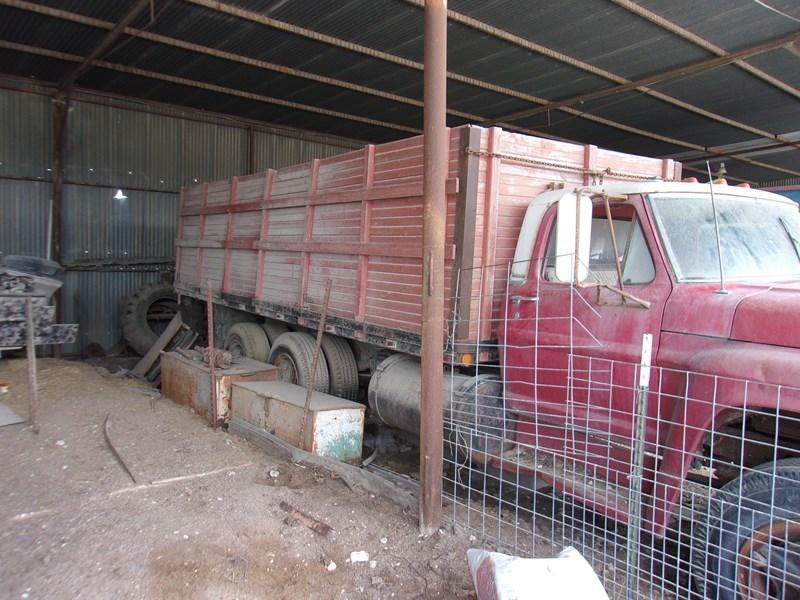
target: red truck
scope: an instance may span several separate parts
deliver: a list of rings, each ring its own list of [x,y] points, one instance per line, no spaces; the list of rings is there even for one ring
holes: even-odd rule
[[[447,417],[479,433],[471,459],[501,469],[523,470],[615,520],[626,522],[631,509],[627,500],[636,434],[633,384],[645,332],[652,335],[653,366],[646,418],[641,512],[648,532],[661,537],[678,516],[687,481],[715,490],[715,499],[739,498],[733,512],[724,501],[708,505],[694,558],[706,570],[706,595],[734,599],[742,581],[769,591],[776,577],[765,565],[783,565],[782,587],[800,583],[800,559],[793,546],[800,542],[800,462],[800,334],[800,216],[797,205],[781,196],[744,187],[681,181],[680,164],[469,125],[450,130],[446,254]],[[217,336],[232,350],[280,366],[284,380],[307,383],[325,281],[332,280],[331,303],[314,388],[354,400],[365,390],[375,418],[405,431],[418,432],[422,261],[422,138],[415,137],[300,165],[182,189],[175,289],[200,302],[210,280],[219,318]],[[570,460],[593,478],[591,487],[564,476],[556,463]],[[764,564],[764,539],[779,526],[786,544],[771,544]],[[540,461],[540,452],[548,452],[554,460]],[[768,510],[754,508],[766,497]]]

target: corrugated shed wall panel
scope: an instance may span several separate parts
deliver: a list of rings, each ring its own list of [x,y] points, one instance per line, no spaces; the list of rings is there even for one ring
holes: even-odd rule
[[[63,346],[63,352],[70,354],[86,352],[90,344],[98,344],[105,352],[122,339],[121,315],[123,298],[131,295],[144,284],[159,281],[159,274],[154,272],[104,272],[68,271],[63,276],[62,298],[64,302],[62,321],[66,323],[80,323],[76,343]]]
[[[51,102],[49,98],[37,95],[20,93],[9,90],[0,90],[0,176],[25,177],[48,179],[51,174],[50,169],[53,155],[52,144],[53,123]]]
[[[270,168],[275,169],[309,161],[315,158],[324,158],[352,150],[353,146],[349,144],[336,145],[294,138],[263,132],[253,132],[253,171],[261,171]]]
[[[48,225],[51,184],[43,182],[0,180],[0,241],[0,257],[4,254],[22,254],[46,257],[48,246]]]
[[[177,224],[177,195],[169,193],[126,191],[127,199],[119,200],[114,198],[113,188],[66,185],[64,189],[64,219],[63,258],[65,262],[94,259],[112,259],[157,258],[174,256],[174,243]]]

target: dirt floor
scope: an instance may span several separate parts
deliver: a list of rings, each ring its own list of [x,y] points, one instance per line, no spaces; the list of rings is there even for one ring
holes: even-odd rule
[[[475,598],[465,557],[469,539],[441,531],[433,538],[419,539],[416,518],[386,499],[351,490],[324,471],[289,463],[223,431],[214,431],[188,408],[173,404],[146,385],[101,373],[89,364],[45,359],[39,361],[41,432],[36,436],[26,424],[1,427],[0,503],[0,598],[199,598],[203,599],[308,598]],[[26,362],[0,359],[0,378],[11,381],[11,389],[0,400],[23,417],[27,415]],[[327,536],[318,535],[280,508],[281,500],[333,527]],[[137,480],[135,485],[112,455],[104,439],[103,424],[108,414],[110,437]],[[367,562],[350,563],[352,551],[368,552]]]

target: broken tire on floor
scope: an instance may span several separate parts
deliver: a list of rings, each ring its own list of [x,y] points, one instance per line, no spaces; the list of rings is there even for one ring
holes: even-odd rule
[[[161,283],[151,283],[141,287],[129,298],[122,317],[123,335],[129,346],[140,355],[145,355],[157,340],[175,314],[178,308],[177,295],[171,284]]]
[[[225,340],[225,349],[229,351],[235,357],[239,356],[248,358],[262,362],[266,362],[270,352],[270,345],[266,334],[259,324],[246,322],[233,324],[229,330]]]
[[[268,362],[278,367],[280,380],[296,384],[305,387],[311,378],[311,371],[316,343],[314,337],[304,332],[289,332],[281,335],[277,338],[271,350]],[[328,393],[330,381],[328,368],[324,354],[320,352],[318,359],[313,385],[314,390]]]
[[[326,361],[330,378],[329,393],[333,395],[353,401],[357,399],[359,383],[358,369],[354,354],[347,341],[343,338],[326,334],[322,337],[321,349]]]
[[[270,344],[273,346],[279,336],[290,331],[286,325],[280,322],[270,320],[260,324],[266,334]]]

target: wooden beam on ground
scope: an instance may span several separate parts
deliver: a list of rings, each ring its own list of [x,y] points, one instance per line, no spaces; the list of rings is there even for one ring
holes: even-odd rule
[[[164,350],[172,339],[178,332],[183,324],[180,313],[181,312],[177,312],[170,322],[167,327],[154,344],[137,364],[131,372],[132,376],[143,378],[158,359],[162,350]]]

